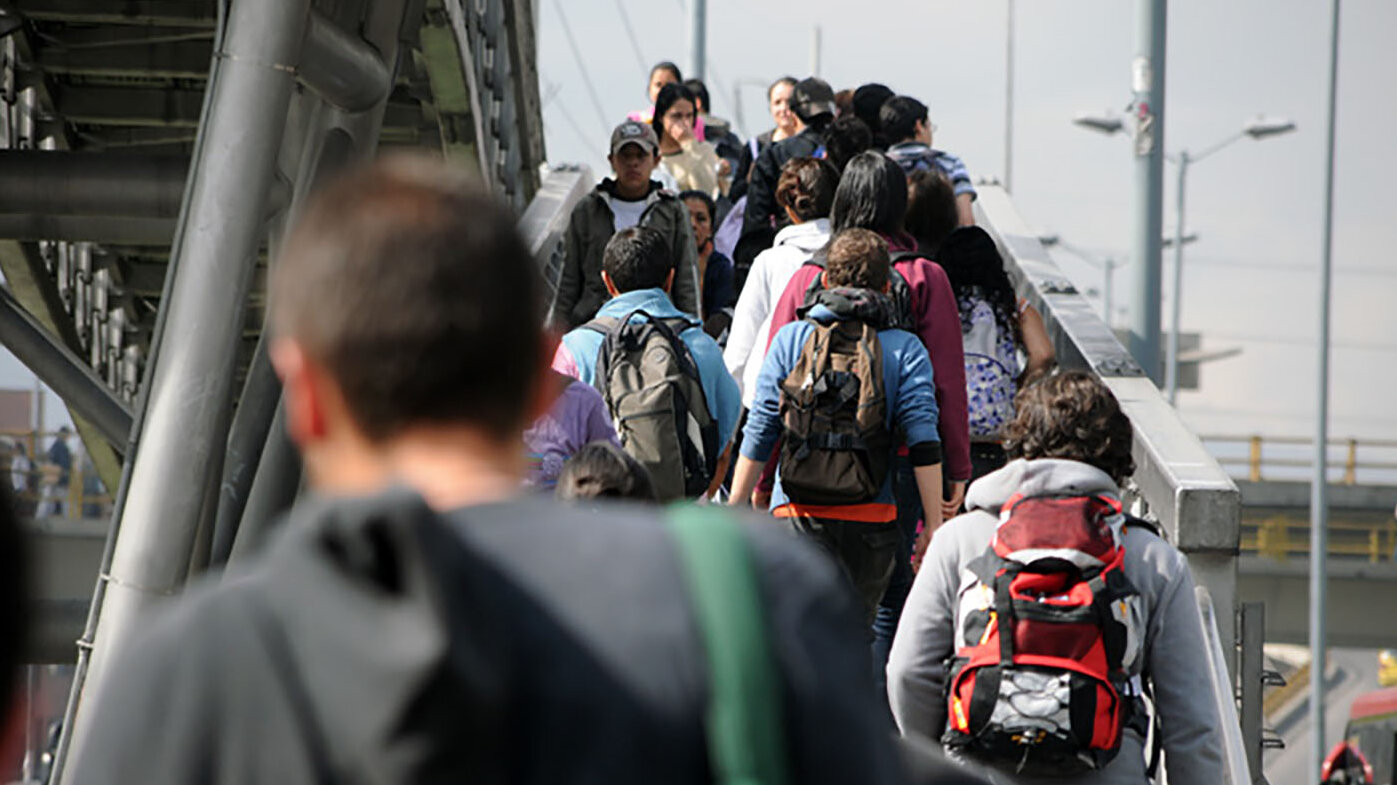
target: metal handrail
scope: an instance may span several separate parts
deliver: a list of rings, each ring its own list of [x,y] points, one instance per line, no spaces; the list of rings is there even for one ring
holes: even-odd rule
[[[1225,767],[1224,772],[1231,785],[1249,785],[1253,782],[1250,772],[1246,749],[1234,695],[1233,682],[1229,673],[1214,606],[1209,592],[1206,587],[1199,586],[1195,590],[1200,618],[1206,643],[1205,650],[1208,660],[1211,691],[1218,714]]]
[[[1020,293],[1041,312],[1062,367],[1092,370],[1112,389],[1134,426],[1135,491],[1146,515],[1159,521],[1177,546],[1189,553],[1208,551],[1235,555],[1240,536],[1240,496],[1237,486],[1180,418],[1088,302],[1050,258],[1046,249],[1015,209],[1007,193],[998,185],[983,185],[976,201],[977,222],[996,240]],[[1225,604],[1231,606],[1230,593]]]
[[[563,260],[563,242],[572,210],[595,185],[595,178],[588,166],[580,165],[562,165],[549,169],[543,177],[539,190],[519,220],[519,227],[544,277],[550,301],[554,295]]]

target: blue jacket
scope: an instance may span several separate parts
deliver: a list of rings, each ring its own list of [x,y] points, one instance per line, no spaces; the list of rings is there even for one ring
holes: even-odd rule
[[[886,396],[889,429],[901,428],[907,445],[939,444],[937,407],[933,383],[933,372],[928,353],[917,336],[904,330],[890,329],[878,332],[883,356],[884,391]],[[789,375],[814,327],[808,319],[784,325],[774,337],[758,378],[756,396],[746,422],[741,448],[742,456],[760,462],[767,461],[784,429],[780,414],[780,384]],[[895,511],[890,472],[873,504],[889,506]],[[776,510],[790,502],[783,491],[778,467],[776,486],[772,498],[772,509]],[[815,306],[808,316],[825,324],[834,319],[834,314],[823,306]]]
[[[624,293],[606,302],[596,316],[620,319],[633,311],[642,310],[657,318],[685,318],[692,326],[679,335],[696,363],[710,413],[718,425],[719,444],[726,445],[733,436],[742,408],[738,386],[726,369],[720,348],[715,341],[702,330],[701,323],[677,309],[662,289],[652,288]],[[604,337],[594,330],[580,327],[565,334],[552,362],[555,370],[572,376],[587,384],[594,384],[596,362]]]

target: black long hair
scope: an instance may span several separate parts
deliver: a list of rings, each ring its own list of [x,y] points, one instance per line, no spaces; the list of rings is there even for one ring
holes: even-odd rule
[[[1003,259],[994,241],[983,228],[976,225],[956,228],[941,245],[936,259],[948,276],[960,308],[963,323],[968,318],[973,296],[983,298],[991,305],[1000,328],[1012,334],[1016,346],[1023,344],[1017,316],[1017,299],[1015,289],[1005,270]]]
[[[673,82],[665,85],[657,95],[651,123],[658,138],[663,139],[664,131],[663,117],[675,103],[681,100],[687,100],[693,105],[696,117],[698,112],[698,105],[695,94],[681,83]]]
[[[845,168],[831,208],[831,226],[833,234],[851,228],[869,229],[885,236],[897,235],[903,231],[908,199],[906,176],[900,166],[881,153],[870,150],[854,156]]]

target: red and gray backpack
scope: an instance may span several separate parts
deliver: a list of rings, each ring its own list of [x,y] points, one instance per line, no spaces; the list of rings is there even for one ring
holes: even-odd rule
[[[1144,720],[1140,699],[1130,694],[1130,675],[1139,672],[1144,627],[1140,594],[1124,574],[1120,501],[1105,496],[1031,497],[1013,496],[1003,505],[996,535],[986,552],[967,566],[961,582],[956,623],[957,652],[948,663],[948,724],[942,743],[972,758],[1007,766],[1029,775],[1072,775],[1103,768],[1117,753],[1123,727]]]

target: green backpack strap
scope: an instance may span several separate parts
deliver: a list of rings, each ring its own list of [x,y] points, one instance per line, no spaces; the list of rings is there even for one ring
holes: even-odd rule
[[[706,723],[710,763],[716,783],[723,785],[785,785],[789,781],[778,675],[770,648],[753,562],[744,536],[733,515],[723,507],[690,505],[670,507],[666,516],[690,592],[707,656],[710,692]]]

